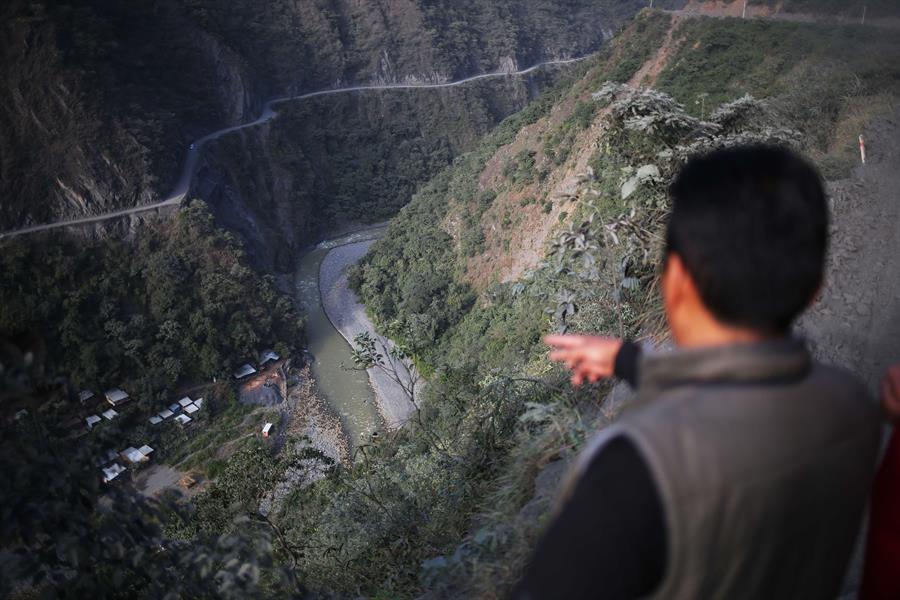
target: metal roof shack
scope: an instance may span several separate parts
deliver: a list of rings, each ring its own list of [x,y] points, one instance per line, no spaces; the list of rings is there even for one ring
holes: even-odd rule
[[[149,421],[151,425],[156,425],[163,421],[162,417],[158,415],[154,415],[149,418]]]
[[[94,397],[95,393],[90,390],[83,390],[78,393],[78,398],[81,404],[83,404],[88,400]]]
[[[194,403],[197,408],[202,408],[204,400],[202,397],[195,400]]]
[[[93,429],[94,426],[102,421],[101,417],[94,415],[89,415],[85,420],[89,431]]]
[[[199,411],[199,407],[197,407],[194,403],[190,403],[184,407],[184,412],[189,415]]]
[[[143,445],[137,450],[146,457],[149,457],[149,453],[150,454],[155,451],[154,450],[153,448],[148,445]]]
[[[126,468],[117,463],[113,463],[113,464],[109,466],[102,469],[104,475],[103,480],[104,483],[108,483],[115,479],[122,473],[127,470]]]
[[[257,371],[252,365],[248,364],[244,364],[233,373],[233,377],[238,380],[245,378],[256,373]]]
[[[193,404],[193,402],[190,397],[184,397],[178,401],[178,404],[182,407],[186,407],[191,404]]]
[[[174,414],[171,410],[165,409],[159,413],[158,412],[158,416],[162,419],[167,419],[173,416]]]
[[[147,460],[147,457],[137,449],[133,447],[130,447],[120,452],[120,455],[131,463],[138,463]]]
[[[278,361],[280,358],[278,354],[271,350],[267,350],[262,353],[259,363],[262,367],[266,365],[270,362]]]
[[[113,420],[119,413],[117,412],[113,409],[108,409],[108,410],[102,413],[102,416],[106,418],[108,420]]]
[[[264,425],[262,429],[262,433],[263,437],[267,438],[269,435],[271,428],[273,424],[269,422]]]
[[[192,421],[191,417],[190,417],[185,414],[180,414],[175,417],[175,420],[179,422],[183,427]]]
[[[178,412],[181,408],[181,405],[178,403],[174,403],[170,405],[169,404],[168,410],[174,413]]]
[[[129,400],[130,398],[128,394],[124,391],[118,388],[114,388],[105,392],[105,397],[108,403],[115,407]]]

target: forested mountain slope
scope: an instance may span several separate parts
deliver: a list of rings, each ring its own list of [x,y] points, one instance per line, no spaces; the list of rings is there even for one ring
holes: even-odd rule
[[[379,0],[327,2],[275,0],[221,3],[202,0],[153,0],[135,5],[107,0],[32,2],[13,0],[0,7],[0,71],[6,84],[0,92],[0,229],[102,212],[155,200],[172,190],[188,143],[206,132],[254,118],[266,98],[353,82],[441,81],[552,57],[577,55],[594,49],[643,4],[640,0],[613,2],[572,1],[431,3],[424,0]]]
[[[426,483],[412,473],[393,488],[379,487],[380,499],[410,498],[424,488],[453,490],[456,509],[422,509],[459,527],[464,539],[420,562],[420,588],[435,597],[502,597],[516,579],[546,515],[561,472],[589,435],[615,419],[622,405],[622,394],[607,395],[608,385],[575,392],[546,360],[539,336],[551,330],[579,330],[665,341],[666,335],[655,279],[667,206],[666,187],[678,166],[693,151],[752,140],[791,145],[810,155],[822,168],[834,196],[836,256],[829,267],[828,306],[814,310],[801,325],[821,357],[859,370],[871,385],[885,358],[882,329],[894,331],[895,290],[880,298],[866,291],[883,289],[879,269],[848,266],[863,264],[858,252],[881,265],[894,264],[890,242],[870,242],[862,231],[872,214],[892,214],[892,178],[874,177],[891,163],[898,149],[886,141],[896,129],[900,91],[900,48],[891,29],[776,19],[746,20],[646,12],[608,46],[579,81],[507,120],[478,147],[419,191],[351,278],[379,326],[416,351],[421,368],[430,375],[424,426],[411,428],[407,444],[385,452],[410,453],[402,465],[440,463]],[[858,134],[870,135],[871,173],[858,165]],[[839,322],[850,318],[856,302],[860,313],[851,319],[875,337],[869,342]],[[378,473],[394,458],[384,458],[360,476],[379,482]],[[484,432],[485,421],[501,432],[501,443]],[[442,444],[430,449],[425,441],[436,437]]]

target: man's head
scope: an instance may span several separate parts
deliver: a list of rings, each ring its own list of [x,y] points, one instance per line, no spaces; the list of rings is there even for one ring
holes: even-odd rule
[[[663,277],[663,292],[669,323],[677,343],[703,343],[704,330],[719,328],[720,334],[749,339],[785,335],[796,317],[811,303],[822,281],[828,234],[828,215],[823,184],[815,168],[791,150],[765,146],[747,146],[718,150],[689,160],[671,186],[672,210],[667,233],[666,267]]]

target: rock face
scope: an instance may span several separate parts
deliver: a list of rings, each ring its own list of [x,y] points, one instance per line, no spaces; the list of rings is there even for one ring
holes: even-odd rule
[[[438,82],[558,56],[574,56],[597,48],[607,31],[644,6],[643,0],[558,2],[543,0],[533,2],[465,0],[436,8],[424,0],[342,0],[325,7],[319,2],[272,0],[221,3],[210,0],[156,0],[139,4],[91,0],[76,3],[9,0],[0,9],[4,29],[0,65],[5,84],[0,92],[0,230],[104,212],[160,199],[174,187],[188,144],[207,132],[248,120],[260,112],[264,99],[353,82]],[[253,178],[266,177],[269,193],[306,209],[304,178],[282,154],[274,165],[253,165]],[[522,98],[497,97],[511,90],[496,89],[454,99],[479,120],[466,134],[476,135],[522,104]],[[212,166],[228,160],[212,158],[200,190],[218,193],[222,210],[246,203],[247,182],[233,185]],[[314,216],[283,236],[306,236],[320,217]],[[254,144],[266,146],[268,133],[247,133],[246,159]],[[462,147],[448,140],[448,152]]]
[[[174,6],[123,5],[106,1],[84,2],[77,8],[58,3],[44,5],[13,0],[0,7],[4,30],[0,68],[6,85],[0,91],[0,197],[0,229],[100,213],[152,201],[167,193],[175,183],[189,138],[221,123],[243,119],[248,111],[255,110],[252,78],[238,56],[208,33],[193,27],[189,18]]]

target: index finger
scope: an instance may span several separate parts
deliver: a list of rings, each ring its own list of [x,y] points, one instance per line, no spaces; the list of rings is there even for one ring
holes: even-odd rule
[[[547,345],[562,348],[574,348],[583,345],[585,340],[587,339],[587,336],[575,334],[567,334],[563,335],[556,334],[552,335],[548,335],[544,337],[544,343]]]

